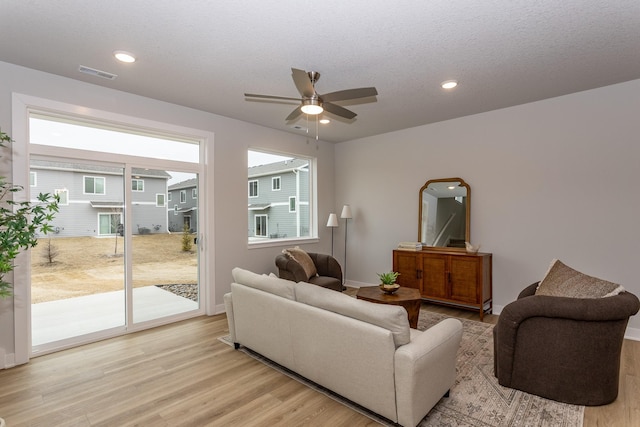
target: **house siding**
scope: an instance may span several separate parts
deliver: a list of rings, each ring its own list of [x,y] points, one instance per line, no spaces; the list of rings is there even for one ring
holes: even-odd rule
[[[54,194],[58,190],[67,190],[67,204],[61,204],[52,224],[55,232],[49,236],[69,237],[105,235],[100,232],[99,220],[100,214],[118,214],[123,222],[124,183],[121,168],[84,167],[80,165],[74,165],[50,162],[32,162],[31,171],[36,173],[36,185],[30,187],[32,200],[40,193]],[[166,193],[166,181],[169,175],[165,176],[142,176],[138,179],[144,180],[144,191],[132,193],[132,233],[139,234],[141,228],[146,228],[153,232],[167,232],[166,206],[156,207],[156,193]],[[84,187],[85,177],[104,178],[104,194],[86,193]]]
[[[309,212],[309,172],[308,168],[299,169],[308,161],[297,160],[288,168],[275,169],[272,173],[261,171],[260,166],[249,169],[249,181],[258,181],[258,197],[248,197],[249,208],[248,213],[248,237],[280,238],[303,237],[310,235]],[[256,236],[256,216],[267,215],[267,221],[266,236]],[[289,199],[293,196],[297,197],[296,212],[289,212]],[[280,177],[280,190],[272,190],[272,177]]]
[[[184,227],[185,221],[188,221],[190,232],[197,232],[198,228],[198,204],[197,179],[193,178],[188,180],[171,185],[168,189],[168,193],[171,200],[167,202],[168,226],[170,232],[182,232]],[[181,203],[180,195],[181,191],[185,191],[186,195],[185,202]],[[192,196],[194,188],[196,191],[196,197]],[[177,205],[177,211],[175,208]]]

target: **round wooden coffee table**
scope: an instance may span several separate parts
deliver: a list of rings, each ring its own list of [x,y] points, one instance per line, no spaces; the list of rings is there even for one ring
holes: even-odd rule
[[[407,312],[409,323],[411,328],[417,329],[420,308],[422,300],[419,289],[404,287],[400,287],[395,293],[391,294],[384,293],[377,285],[370,287],[360,287],[356,294],[357,299],[361,299],[375,303],[403,306]]]

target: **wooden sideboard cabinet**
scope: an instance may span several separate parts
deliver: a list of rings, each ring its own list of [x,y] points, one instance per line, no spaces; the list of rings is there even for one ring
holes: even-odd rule
[[[479,311],[481,322],[485,312],[491,313],[492,308],[492,253],[480,253],[472,254],[464,252],[433,250],[410,251],[397,249],[393,251],[393,270],[400,273],[397,283],[403,286],[419,289],[422,298],[434,303],[454,306],[461,308]]]

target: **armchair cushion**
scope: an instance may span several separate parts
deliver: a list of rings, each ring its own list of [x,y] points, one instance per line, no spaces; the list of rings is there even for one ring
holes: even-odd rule
[[[598,298],[614,296],[619,294],[625,290],[623,287],[617,284],[590,276],[577,271],[566,265],[559,260],[554,259],[547,273],[539,285],[535,293],[537,295],[578,298]]]
[[[282,250],[284,251],[281,252],[291,259],[295,261],[301,265],[306,275],[306,280],[316,276],[318,273],[315,265],[313,261],[307,252],[297,246],[296,247]]]

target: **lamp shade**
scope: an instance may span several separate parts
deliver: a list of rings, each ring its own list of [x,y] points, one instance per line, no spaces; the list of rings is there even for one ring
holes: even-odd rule
[[[338,223],[337,215],[334,213],[330,213],[327,223],[326,227],[338,227],[339,224]]]
[[[346,219],[351,219],[352,217],[352,212],[350,206],[351,205],[344,205],[341,214],[341,218]]]

